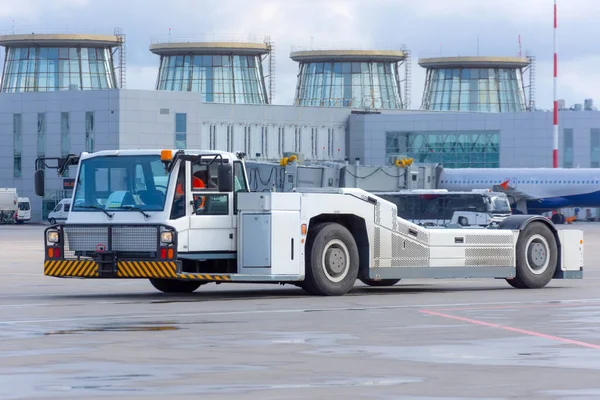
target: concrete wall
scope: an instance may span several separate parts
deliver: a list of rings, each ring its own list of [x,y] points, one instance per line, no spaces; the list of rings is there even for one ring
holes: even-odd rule
[[[360,157],[363,164],[381,164],[385,162],[386,132],[391,131],[437,131],[442,130],[466,132],[473,130],[500,130],[500,167],[552,167],[553,128],[551,112],[493,113],[440,112],[436,113],[424,112],[402,112],[398,113],[366,114],[352,114],[349,119],[348,153],[352,161],[356,157]],[[564,145],[564,129],[573,129],[573,167],[590,167],[590,129],[600,129],[600,111],[589,111],[579,112],[565,111],[559,113],[559,166],[563,167]]]

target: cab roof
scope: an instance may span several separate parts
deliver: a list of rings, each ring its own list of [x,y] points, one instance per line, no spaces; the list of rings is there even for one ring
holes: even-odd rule
[[[186,154],[193,155],[203,154],[210,155],[220,155],[224,158],[236,158],[235,154],[229,152],[216,150],[174,149],[167,149],[164,148],[160,149],[143,149],[111,150],[103,150],[91,153],[86,152],[82,152],[80,158],[81,160],[100,156],[117,156],[140,155],[156,155],[160,156],[162,151],[166,150],[170,150],[174,156],[178,151],[182,151]]]

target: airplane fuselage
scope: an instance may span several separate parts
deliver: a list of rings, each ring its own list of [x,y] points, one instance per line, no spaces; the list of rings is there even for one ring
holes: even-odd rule
[[[504,184],[507,196],[517,199],[521,196],[526,201],[528,212],[538,213],[566,207],[600,207],[600,169],[591,168],[581,169],[545,168],[499,168],[495,169],[485,168],[446,169],[444,168],[439,176],[438,187],[442,189],[455,190],[488,189]]]

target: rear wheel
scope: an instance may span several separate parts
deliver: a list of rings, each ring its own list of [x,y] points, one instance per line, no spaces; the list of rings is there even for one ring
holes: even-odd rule
[[[329,296],[334,295],[338,296],[346,293],[353,287],[358,275],[359,265],[359,254],[357,245],[352,235],[348,229],[337,223],[325,223],[314,228],[309,234],[306,256],[306,277],[302,287],[309,293]]]
[[[547,285],[553,277],[557,266],[558,259],[558,255],[556,239],[553,233],[544,223],[534,222],[529,225],[520,233],[516,249],[516,277],[512,279],[507,279],[508,284],[516,288],[541,288]]]
[[[359,279],[365,284],[369,286],[376,287],[384,287],[393,286],[401,280],[399,279],[392,279],[372,280],[363,278]]]
[[[206,282],[190,281],[175,280],[167,279],[162,279],[150,278],[150,283],[158,290],[165,293],[192,293]]]

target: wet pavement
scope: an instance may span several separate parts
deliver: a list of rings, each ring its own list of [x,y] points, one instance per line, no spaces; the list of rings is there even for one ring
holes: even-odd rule
[[[412,400],[505,399],[548,399],[575,400],[600,399],[600,268],[597,264],[600,254],[600,223],[577,223],[573,227],[584,229],[586,244],[584,280],[554,281],[542,290],[516,290],[502,280],[424,280],[403,282],[392,288],[366,288],[359,283],[349,295],[332,298],[311,297],[295,287],[274,285],[205,285],[190,295],[166,295],[158,292],[145,280],[110,281],[66,280],[42,276],[42,253],[43,226],[0,226],[0,399],[130,398],[277,399],[400,399]]]

